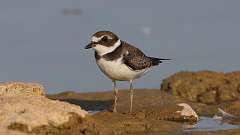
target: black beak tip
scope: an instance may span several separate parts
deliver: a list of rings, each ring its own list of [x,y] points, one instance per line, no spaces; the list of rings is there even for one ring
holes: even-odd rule
[[[92,44],[90,43],[83,48],[88,49],[92,48]]]

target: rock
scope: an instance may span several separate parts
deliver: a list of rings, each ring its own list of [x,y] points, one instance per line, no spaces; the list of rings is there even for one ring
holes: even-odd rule
[[[185,103],[181,103],[177,105],[183,107],[183,109],[179,111],[177,111],[177,113],[181,113],[180,114],[183,119],[194,119],[191,121],[195,121],[193,120],[198,121],[199,119],[199,118],[197,114],[191,107],[191,106]]]
[[[238,99],[237,95],[238,91],[236,88],[237,91],[229,90],[230,89],[225,86],[221,86],[223,87],[220,87],[218,93],[218,98],[220,99],[217,99],[221,102],[234,101]]]
[[[43,86],[37,83],[32,83],[16,82],[8,82],[6,83],[0,83],[0,96],[15,96],[21,94],[32,95],[41,96],[45,96],[45,90]]]
[[[230,102],[224,105],[222,109],[230,114],[234,115],[235,116],[240,117],[240,101],[233,101],[235,102]]]
[[[233,115],[229,113],[228,113],[222,109],[220,108],[218,108],[218,114],[214,115],[215,118],[219,119],[221,117],[222,120],[227,119],[233,119],[237,117]]]
[[[102,125],[108,130],[109,135],[118,135],[137,134],[143,133],[148,134],[150,134],[154,132],[157,132],[163,134],[174,134],[174,135],[183,133],[182,132],[182,128],[180,123],[179,123],[168,121],[153,119],[149,119],[145,117],[144,119],[141,117],[135,117],[135,115],[131,115],[118,113],[113,113],[104,111],[94,115],[95,122],[96,121],[103,124]]]
[[[240,92],[240,84],[238,84],[237,89],[238,92]]]
[[[224,102],[232,101],[236,101],[240,95],[239,91],[240,83],[240,72],[223,73],[219,72],[207,71],[201,71],[197,72],[180,72],[173,75],[163,80],[161,87],[162,90],[169,92],[175,96],[183,99],[187,99],[188,101],[199,102],[207,104],[218,104]]]
[[[54,127],[58,127],[58,126],[68,122],[74,113],[75,114],[82,118],[83,118],[89,114],[86,111],[81,109],[80,106],[74,105],[68,103],[55,100],[51,100],[43,96],[44,94],[44,88],[38,84],[13,82],[11,83],[7,83],[1,84],[0,92],[1,90],[0,103],[1,108],[0,111],[0,134],[9,134],[7,135],[23,134],[12,129],[11,127],[16,127],[22,131],[30,133],[37,127],[46,126],[50,125]]]
[[[187,102],[185,103],[189,104],[198,115],[201,116],[211,117],[217,113],[218,109],[218,107],[221,105],[210,105],[198,102]],[[184,102],[186,101],[181,101]]]
[[[240,123],[240,101],[238,100],[239,101],[229,102],[221,105],[221,109],[218,109],[218,114],[215,116],[220,116],[223,121],[227,121],[232,124],[237,125],[239,125]]]
[[[209,92],[205,92],[199,95],[197,101],[202,102],[200,103],[210,104],[214,104],[216,100],[215,101],[216,95],[217,92],[215,91],[207,91]]]
[[[222,123],[226,123],[224,122],[229,123],[235,125],[239,125],[239,117],[237,117],[227,112],[220,108],[218,108],[218,112],[212,117],[213,119]]]
[[[175,111],[179,111],[183,108],[179,106],[178,107],[175,97],[165,92],[158,89],[159,90],[143,89],[135,89],[134,94],[133,109],[133,113],[132,115],[137,118],[143,120],[162,120],[182,122],[195,122],[197,121],[195,117],[183,117],[179,114]],[[108,91],[110,92],[99,92],[93,93],[95,92],[87,93],[75,93],[71,95],[68,94],[67,95],[65,91],[64,94],[48,95],[48,96],[52,98],[70,102],[75,101],[72,103],[74,103],[78,104],[82,106],[83,105],[87,102],[94,103],[92,104],[88,104],[88,107],[93,106],[95,106],[90,108],[99,108],[96,106],[101,106],[103,105],[106,110],[110,110],[111,108],[113,96],[112,91]],[[119,90],[118,111],[120,113],[124,114],[128,114],[129,108],[129,91],[127,90]],[[110,120],[113,118],[107,118]]]
[[[29,132],[26,125],[19,123],[13,123],[9,126],[7,127],[13,131],[20,131],[24,133],[24,135],[34,134],[35,135],[111,135],[106,128],[102,126],[104,124],[100,123],[97,123],[96,120],[95,120],[90,117],[83,118],[78,115],[73,113],[68,122],[65,123],[58,126],[50,125],[44,125],[33,128],[31,132]]]

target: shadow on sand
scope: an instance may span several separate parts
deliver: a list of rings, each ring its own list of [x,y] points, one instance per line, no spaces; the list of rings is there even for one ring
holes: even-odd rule
[[[75,99],[67,98],[65,99],[56,99],[58,100],[66,102],[80,106],[81,106],[82,109],[89,111],[89,110],[93,111],[106,110],[111,108],[113,103],[113,100],[108,100],[104,101],[98,100],[87,100]],[[55,98],[54,100],[56,100]]]

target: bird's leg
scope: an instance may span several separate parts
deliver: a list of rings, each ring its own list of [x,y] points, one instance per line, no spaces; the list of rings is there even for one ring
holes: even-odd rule
[[[116,82],[117,81],[113,80],[113,84],[114,96],[114,103],[113,112],[116,113],[117,111],[117,105],[118,95],[118,91],[116,87]]]
[[[133,101],[133,83],[132,85],[133,81],[131,79],[130,84],[130,108],[129,112],[132,113]]]

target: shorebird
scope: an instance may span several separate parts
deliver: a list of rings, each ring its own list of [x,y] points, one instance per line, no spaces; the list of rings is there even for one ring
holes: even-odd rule
[[[150,69],[154,66],[159,65],[162,61],[160,60],[169,60],[171,59],[166,59],[150,57],[146,56],[141,50],[126,42],[119,39],[117,35],[112,32],[108,31],[99,31],[94,34],[93,34],[91,38],[91,42],[86,46],[85,45],[85,49],[88,49],[93,48],[95,51],[95,56],[96,62],[101,71],[109,78],[112,80],[113,84],[114,95],[114,99],[113,112],[117,112],[118,89],[116,87],[116,81],[128,81],[130,84],[130,107],[129,112],[132,113],[133,103],[133,81],[134,81],[139,78]]]

